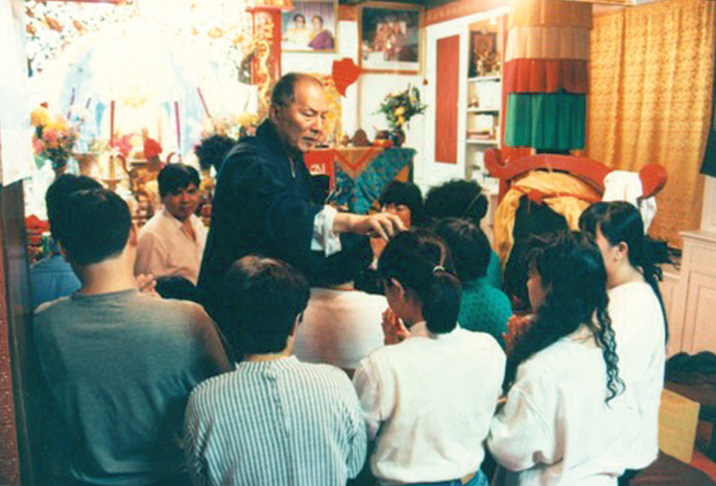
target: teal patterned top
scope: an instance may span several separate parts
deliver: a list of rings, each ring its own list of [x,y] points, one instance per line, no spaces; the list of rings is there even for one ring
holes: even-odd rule
[[[504,341],[502,334],[507,332],[507,323],[512,313],[509,300],[505,293],[495,287],[488,281],[488,277],[483,277],[463,283],[461,306],[458,321],[462,328],[473,331],[485,332],[491,334],[504,349]]]

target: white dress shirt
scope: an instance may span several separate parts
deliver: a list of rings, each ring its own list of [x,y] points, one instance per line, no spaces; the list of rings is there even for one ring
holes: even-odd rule
[[[344,290],[325,288],[312,288],[309,302],[297,331],[293,351],[300,361],[306,362],[331,364],[347,370],[355,370],[363,358],[376,349],[383,346],[382,313],[388,306],[385,296],[367,294],[357,290]]]
[[[590,331],[585,327],[534,355],[519,366],[514,383],[508,393],[506,403],[493,419],[487,444],[496,461],[508,471],[500,471],[503,485],[579,486],[616,485],[617,479],[625,469],[624,453],[631,447],[637,413],[634,395],[627,390],[607,403],[606,370],[601,348],[597,346]]]
[[[632,388],[637,400],[641,427],[634,446],[630,451],[628,469],[641,469],[646,467],[658,457],[658,423],[660,402],[664,379],[665,355],[665,331],[662,311],[658,299],[649,284],[642,282],[634,282],[618,286],[609,291],[609,312],[615,332],[619,359],[619,373],[628,388]]]
[[[190,223],[196,238],[191,237],[186,231],[180,221],[163,208],[160,212],[154,215],[142,228],[139,233],[135,270],[135,274],[151,274],[156,277],[167,276],[178,276],[186,278],[195,285],[197,281],[202,257],[206,240],[207,231],[200,219],[194,215],[190,215]]]
[[[410,337],[399,344],[384,347],[372,353],[362,361],[354,377],[368,427],[369,438],[376,440],[376,447],[370,460],[371,468],[380,484],[398,484],[443,481],[457,479],[476,471],[484,458],[483,444],[500,394],[505,364],[505,355],[493,337],[485,333],[467,331],[459,327],[447,334],[429,333],[425,322],[412,325]]]

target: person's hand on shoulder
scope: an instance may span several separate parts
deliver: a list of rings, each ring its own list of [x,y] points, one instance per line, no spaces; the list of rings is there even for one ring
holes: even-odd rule
[[[528,330],[532,322],[533,315],[520,316],[514,315],[508,319],[508,332],[502,334],[505,342],[505,353],[509,356],[512,352],[516,344],[524,335]]]
[[[387,345],[396,344],[401,342],[409,337],[410,332],[404,324],[394,313],[389,307],[382,313],[382,326],[384,334],[384,344]]]

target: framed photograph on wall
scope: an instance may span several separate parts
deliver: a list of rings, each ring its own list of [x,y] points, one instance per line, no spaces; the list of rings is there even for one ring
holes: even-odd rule
[[[337,27],[338,23],[337,6],[337,0],[293,0],[293,10],[282,12],[282,42],[281,47],[282,51],[305,52],[337,52]]]
[[[377,2],[367,2],[361,6],[359,18],[360,51],[359,56],[361,67],[367,71],[392,73],[417,74],[420,70],[421,49],[420,28],[422,24],[422,7],[415,5]]]

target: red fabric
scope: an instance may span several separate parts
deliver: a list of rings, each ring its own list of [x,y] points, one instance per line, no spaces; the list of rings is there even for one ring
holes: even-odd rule
[[[588,93],[588,61],[584,60],[564,59],[516,59],[506,63],[504,67],[504,80],[506,91],[510,93],[552,93],[560,91],[583,94]]]
[[[436,110],[435,139],[435,160],[439,162],[457,164],[457,150],[458,100],[459,70],[459,35],[449,37],[437,40],[437,66],[436,99],[440,100],[440,109]]]
[[[355,64],[353,60],[349,58],[345,58],[341,60],[333,62],[332,71],[332,77],[335,83],[337,91],[343,96],[346,96],[346,91],[347,87],[354,83],[358,78],[361,73],[361,68]]]
[[[335,180],[334,159],[335,155],[334,150],[314,150],[306,152],[304,158],[304,162],[309,172],[313,175],[321,174],[328,175],[330,181],[329,186],[331,190],[335,188]]]
[[[162,148],[160,144],[156,141],[150,138],[145,138],[143,145],[143,149],[144,157],[147,159],[160,155],[162,152]]]

